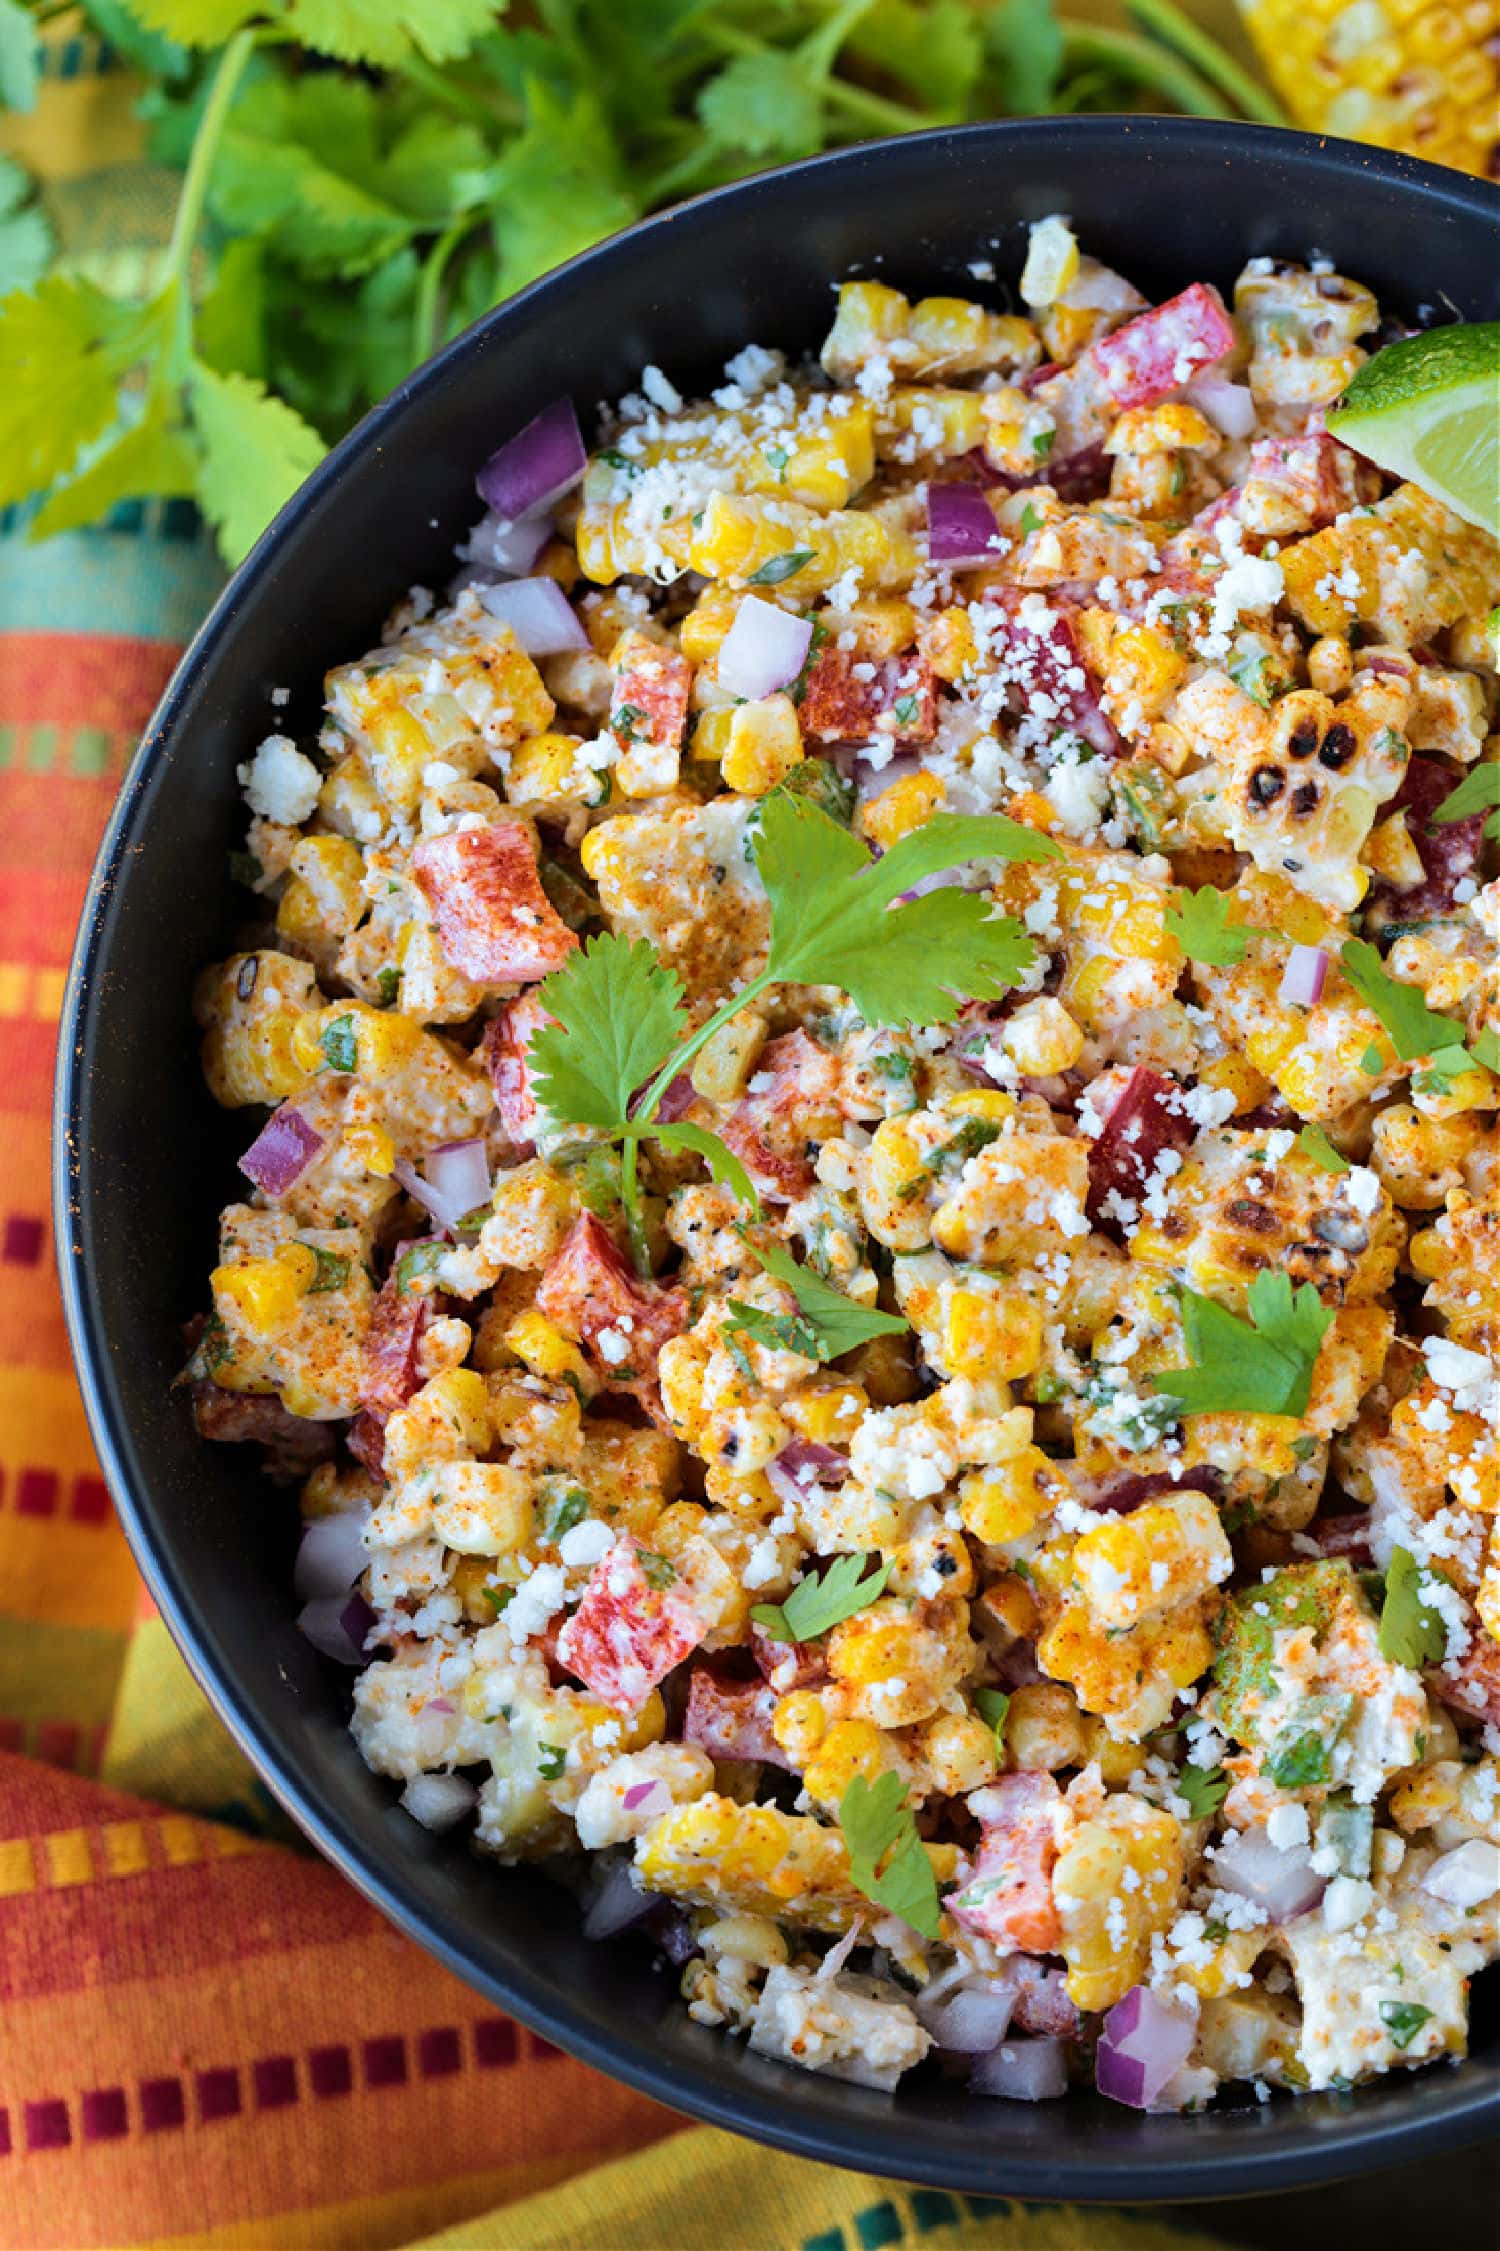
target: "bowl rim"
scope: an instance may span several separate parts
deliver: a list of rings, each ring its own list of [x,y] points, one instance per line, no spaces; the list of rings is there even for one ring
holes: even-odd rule
[[[1439,2111],[1407,2120],[1360,2119],[1357,2104],[1299,2144],[1262,2150],[1248,2133],[1242,2152],[1207,2148],[1166,2160],[1127,2153],[1091,2162],[1014,2150],[988,2162],[981,2133],[972,2164],[904,2154],[894,2174],[886,2145],[900,2140],[900,2114],[880,2111],[814,2126],[800,2124],[797,2081],[768,2093],[747,2078],[729,2087],[653,2049],[648,2032],[632,2042],[593,2032],[577,2018],[567,1991],[520,1961],[499,1974],[471,1959],[457,1927],[439,1927],[408,1885],[400,1856],[373,1862],[299,1777],[295,1753],[237,1708],[234,1689],[205,1645],[213,1639],[167,1543],[159,1541],[129,1470],[129,1422],[115,1384],[90,1255],[98,1217],[81,1196],[81,1155],[90,1109],[90,1043],[80,1037],[140,801],[161,749],[180,721],[194,675],[234,625],[242,589],[265,574],[295,525],[397,425],[409,401],[444,382],[451,366],[527,320],[542,300],[637,240],[722,206],[753,208],[792,180],[842,193],[868,169],[944,162],[972,150],[1062,137],[1085,158],[1138,140],[1143,161],[1154,143],[1172,143],[1210,158],[1292,155],[1301,167],[1398,183],[1423,207],[1500,220],[1500,187],[1412,157],[1300,131],[1229,121],[1143,115],[988,120],[855,144],[732,182],[647,217],[591,246],[493,308],[412,373],[347,432],[290,498],[225,585],[176,664],[123,776],[89,879],[64,991],[53,1087],[52,1214],[66,1329],[91,1435],[134,1559],[169,1632],[220,1721],[302,1833],[372,1906],[464,1983],[588,2065],[679,2112],[807,2159],[978,2195],[1013,2194],[1063,2202],[1179,2202],[1308,2186],[1480,2142],[1500,2118],[1500,2084],[1479,2076]]]

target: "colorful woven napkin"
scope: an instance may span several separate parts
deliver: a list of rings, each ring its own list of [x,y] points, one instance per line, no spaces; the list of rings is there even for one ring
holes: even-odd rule
[[[439,2243],[563,2251],[860,2251],[1005,2243],[1022,2251],[1123,2250],[1199,2240],[1144,2218],[978,2204],[778,2157],[677,2118],[554,2051],[437,1968],[313,1857],[270,1842],[281,1826],[267,1795],[213,1718],[144,1596],[94,1458],[68,1359],[47,1216],[50,1085],[65,969],[90,863],[120,775],[180,648],[215,591],[219,573],[192,509],[159,503],[118,509],[107,528],[30,547],[14,514],[0,519],[0,1132],[7,1155],[0,1214],[0,2233],[7,2246],[266,2245],[370,2251],[444,2230]],[[140,160],[126,101],[95,40],[53,36],[42,105],[9,128],[8,145],[47,174],[50,203],[73,253],[106,286],[150,261],[170,219],[169,183]]]

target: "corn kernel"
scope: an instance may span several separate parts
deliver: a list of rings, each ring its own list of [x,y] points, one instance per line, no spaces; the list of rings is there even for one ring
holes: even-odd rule
[[[860,827],[863,833],[883,849],[888,849],[902,837],[923,826],[940,807],[946,795],[944,785],[939,777],[923,770],[905,777],[865,804],[860,817]]]
[[[1005,1720],[1003,1740],[1006,1766],[1011,1771],[1054,1770],[1083,1763],[1084,1733],[1082,1718],[1073,1691],[1063,1683],[1043,1681],[1025,1684],[1013,1691]]]
[[[824,1804],[837,1806],[850,1782],[857,1776],[872,1784],[882,1772],[899,1770],[899,1762],[890,1739],[879,1727],[864,1719],[837,1720],[818,1744],[802,1773],[808,1796]]]
[[[295,1242],[280,1246],[270,1258],[247,1260],[217,1267],[210,1278],[216,1307],[227,1324],[263,1341],[284,1330],[298,1314],[303,1297],[317,1273],[317,1259],[309,1246]]]
[[[812,1756],[828,1731],[828,1715],[818,1696],[810,1690],[799,1690],[780,1698],[773,1714],[772,1731],[778,1746],[788,1754],[799,1768]]]
[[[1084,1033],[1058,1000],[1046,996],[1025,1003],[1006,1021],[1001,1038],[1002,1048],[1023,1074],[1044,1077],[1056,1075],[1073,1068],[1084,1049]]]
[[[780,783],[804,757],[797,708],[786,694],[779,694],[740,705],[732,713],[728,744],[721,758],[722,775],[727,787],[748,795],[763,796]]]
[[[744,1091],[767,1036],[766,1020],[753,1010],[744,1010],[724,1024],[703,1047],[691,1067],[690,1080],[695,1092],[707,1101],[722,1105],[734,1102]]]
[[[854,1383],[832,1383],[821,1388],[804,1392],[781,1402],[780,1411],[786,1422],[804,1438],[814,1443],[839,1445],[849,1441],[871,1404],[869,1395],[861,1385]]]
[[[693,607],[682,620],[678,632],[680,650],[697,666],[716,658],[734,620],[744,596],[735,589],[711,584],[705,587]]]
[[[1016,1380],[1035,1373],[1041,1362],[1043,1338],[1042,1308],[1038,1303],[1013,1291],[986,1291],[958,1288],[950,1294],[944,1353],[953,1375],[972,1380],[994,1377],[1004,1381]]]
[[[578,1386],[586,1398],[596,1389],[593,1374],[577,1345],[534,1308],[524,1312],[512,1321],[504,1333],[504,1342],[532,1373],[547,1380],[568,1382]]]
[[[1000,1125],[1013,1121],[1019,1113],[1015,1097],[998,1089],[973,1089],[954,1096],[945,1106],[949,1113],[963,1117],[975,1117]]]
[[[1020,1455],[981,1474],[969,1473],[960,1486],[960,1511],[965,1529],[985,1545],[1000,1545],[1026,1537],[1056,1501],[1046,1455],[1029,1445]]]

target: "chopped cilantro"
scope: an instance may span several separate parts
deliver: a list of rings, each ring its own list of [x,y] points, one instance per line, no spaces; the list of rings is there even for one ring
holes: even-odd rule
[[[341,1014],[324,1027],[319,1039],[319,1046],[329,1067],[341,1073],[353,1074],[358,1068],[358,1053],[355,1020],[351,1014]]]
[[[540,1743],[537,1747],[536,1765],[538,1773],[543,1780],[549,1781],[560,1779],[565,1772],[567,1761],[567,1747]]]
[[[975,1690],[974,1701],[979,1714],[993,1730],[997,1759],[1003,1756],[1005,1727],[1010,1704],[1010,1696],[1003,1691],[986,1688]]]
[[[664,1591],[675,1583],[677,1576],[676,1569],[668,1559],[658,1553],[641,1548],[637,1551],[640,1568],[647,1583],[654,1591]]]
[[[1402,2001],[1382,2001],[1379,2005],[1379,2016],[1390,2034],[1392,2043],[1398,2050],[1405,2051],[1424,2024],[1430,2020],[1433,2011],[1417,2003]]]
[[[1351,1169],[1349,1161],[1333,1146],[1323,1126],[1310,1122],[1302,1125],[1297,1138],[1297,1145],[1305,1155],[1325,1172],[1335,1175],[1347,1173]]]
[[[577,1486],[569,1486],[550,1508],[545,1527],[545,1538],[554,1543],[586,1517],[589,1511],[589,1496],[583,1489]]]
[[[1297,1732],[1294,1724],[1281,1732],[1272,1745],[1265,1769],[1268,1779],[1279,1789],[1292,1790],[1328,1782],[1331,1778],[1330,1745],[1315,1731]]]
[[[932,1864],[916,1831],[914,1816],[906,1800],[906,1784],[898,1773],[886,1770],[871,1784],[858,1774],[849,1783],[839,1804],[839,1821],[848,1851],[851,1881],[863,1895],[932,1940],[939,1934],[940,1910]]]
[[[306,1294],[311,1295],[329,1293],[343,1288],[348,1282],[351,1269],[351,1260],[347,1255],[337,1254],[317,1245],[305,1245],[312,1250],[316,1263],[315,1274]]]
[[[1033,454],[1040,461],[1046,461],[1053,451],[1057,433],[1054,429],[1037,433],[1031,440]]]
[[[794,549],[770,558],[748,577],[745,583],[749,586],[772,587],[786,582],[813,559],[813,550]]]
[[[1314,1364],[1334,1314],[1321,1303],[1311,1283],[1294,1291],[1288,1274],[1258,1274],[1248,1287],[1249,1324],[1213,1300],[1186,1289],[1182,1292],[1183,1324],[1191,1365],[1153,1375],[1154,1389],[1178,1400],[1184,1413],[1252,1413],[1302,1416],[1307,1412]]]
[[[381,1007],[388,1008],[395,1004],[400,990],[401,971],[396,967],[387,965],[378,972],[377,983]]]
[[[816,1640],[840,1623],[868,1607],[883,1592],[892,1567],[888,1561],[872,1564],[868,1577],[864,1576],[866,1557],[857,1553],[838,1556],[820,1577],[810,1574],[799,1581],[781,1605],[756,1604],[749,1614],[770,1638],[779,1642],[800,1643]]]
[[[1394,1547],[1387,1569],[1379,1627],[1379,1648],[1388,1660],[1415,1670],[1441,1661],[1447,1650],[1447,1630],[1440,1612],[1424,1598],[1423,1589],[1430,1579],[1407,1547]]]
[[[1189,1762],[1182,1768],[1176,1782],[1177,1793],[1187,1802],[1191,1819],[1205,1818],[1218,1809],[1228,1792],[1229,1779],[1221,1766],[1205,1769]]]

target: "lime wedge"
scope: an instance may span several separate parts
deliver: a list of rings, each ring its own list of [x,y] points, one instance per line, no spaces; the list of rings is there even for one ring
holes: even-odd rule
[[[1500,537],[1500,322],[1448,326],[1391,344],[1362,367],[1336,407],[1327,414],[1328,431],[1382,468],[1415,483],[1469,521]]]

